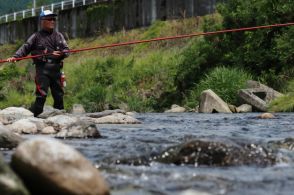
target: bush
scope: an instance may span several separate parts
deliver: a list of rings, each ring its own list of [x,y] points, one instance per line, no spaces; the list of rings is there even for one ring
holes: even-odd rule
[[[198,104],[198,100],[201,94],[204,90],[211,89],[225,101],[231,104],[237,104],[237,94],[238,90],[244,88],[246,81],[252,79],[252,76],[247,72],[241,69],[237,68],[218,67],[214,69],[203,78],[190,93],[190,95],[185,102],[188,107],[194,107]]]

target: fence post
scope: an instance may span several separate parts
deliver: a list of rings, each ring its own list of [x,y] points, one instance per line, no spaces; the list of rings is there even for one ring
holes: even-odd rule
[[[23,20],[25,17],[25,10],[23,10]]]
[[[14,12],[14,22],[16,19],[16,12]]]
[[[8,15],[6,13],[5,17],[7,23],[8,21]]]
[[[51,11],[54,12],[54,4],[52,2],[51,7]]]
[[[72,0],[72,8],[76,7],[75,6],[75,0]]]

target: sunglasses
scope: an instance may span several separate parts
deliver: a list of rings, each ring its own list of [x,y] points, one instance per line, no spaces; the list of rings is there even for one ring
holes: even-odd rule
[[[47,18],[41,20],[52,21],[56,21],[56,18],[48,18],[46,19]]]

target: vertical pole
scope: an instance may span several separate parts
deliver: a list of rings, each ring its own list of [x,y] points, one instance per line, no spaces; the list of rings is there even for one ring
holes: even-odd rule
[[[72,8],[76,7],[75,6],[75,0],[72,0]]]
[[[8,21],[8,15],[6,13],[5,17],[7,23]]]
[[[14,12],[14,22],[16,19],[16,12]]]
[[[44,9],[44,6],[41,6],[41,10],[43,13]]]
[[[25,10],[23,10],[23,20],[25,17]]]
[[[83,5],[87,4],[86,3],[86,0],[83,0]]]
[[[32,16],[35,16],[35,10],[36,9],[32,8]]]
[[[54,4],[52,2],[51,7],[51,11],[54,12]]]
[[[64,8],[64,1],[62,1],[61,4],[61,10],[65,9]]]

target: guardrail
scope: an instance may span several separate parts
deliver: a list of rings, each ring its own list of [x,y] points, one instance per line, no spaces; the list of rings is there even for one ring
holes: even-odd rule
[[[39,15],[43,10],[49,10],[57,12],[59,10],[69,9],[74,8],[79,6],[83,6],[100,2],[106,2],[110,0],[66,0],[68,1],[63,1],[49,5],[42,6],[35,9],[34,8],[30,9],[28,9],[12,13],[0,16],[0,23],[6,23],[12,21],[20,20],[25,18],[32,17]]]

